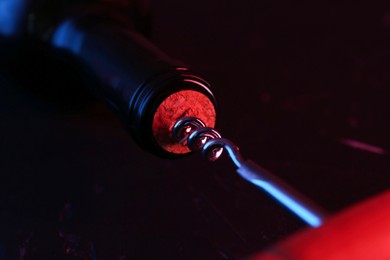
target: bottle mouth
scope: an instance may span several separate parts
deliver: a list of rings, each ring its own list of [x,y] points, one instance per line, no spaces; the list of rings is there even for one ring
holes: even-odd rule
[[[200,118],[207,126],[214,127],[216,120],[215,100],[213,95],[209,89],[209,84],[201,78],[193,75],[187,70],[181,68],[163,74],[157,77],[143,85],[138,89],[137,93],[130,102],[129,109],[129,129],[136,142],[144,149],[154,154],[164,158],[178,158],[191,152],[187,147],[172,139],[171,134],[174,124],[181,118],[191,116]]]
[[[152,126],[154,137],[159,146],[169,153],[178,154],[185,154],[191,152],[189,148],[185,145],[172,138],[172,130],[175,123],[184,117],[196,117],[200,119],[209,127],[214,127],[216,120],[216,112],[213,104],[207,96],[200,92],[192,90],[181,90],[170,95],[159,105],[154,115]]]

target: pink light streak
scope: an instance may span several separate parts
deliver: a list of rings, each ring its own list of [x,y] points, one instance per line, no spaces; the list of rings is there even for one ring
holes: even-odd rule
[[[352,148],[368,152],[380,155],[382,155],[386,154],[386,152],[383,148],[369,144],[359,141],[351,139],[345,138],[339,138],[339,142],[344,145],[348,146]]]

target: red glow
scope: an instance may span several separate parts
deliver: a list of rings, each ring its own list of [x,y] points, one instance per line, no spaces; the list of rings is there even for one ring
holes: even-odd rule
[[[314,229],[308,229],[276,245],[262,253],[249,258],[251,260],[264,260],[313,259],[390,259],[390,249],[389,245],[390,237],[390,207],[386,206],[390,204],[390,192],[386,192],[369,200],[352,207],[341,213],[336,215],[325,222],[321,227]]]

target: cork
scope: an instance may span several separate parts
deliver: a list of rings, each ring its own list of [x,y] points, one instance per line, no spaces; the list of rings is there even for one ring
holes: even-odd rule
[[[182,154],[189,153],[190,151],[187,146],[178,143],[171,138],[171,132],[174,125],[178,120],[184,117],[191,116],[199,118],[209,127],[215,127],[216,116],[216,112],[213,104],[207,96],[199,92],[191,90],[181,90],[183,91],[176,92],[167,97],[159,106],[154,114],[153,125],[153,135],[158,144],[165,150],[171,153],[178,154]]]

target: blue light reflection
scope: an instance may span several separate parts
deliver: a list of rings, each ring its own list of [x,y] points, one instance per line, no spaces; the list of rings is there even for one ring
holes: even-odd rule
[[[272,196],[293,212],[308,224],[313,227],[319,227],[322,223],[322,219],[318,216],[310,211],[298,202],[285,193],[270,183],[256,179],[254,179],[249,181],[263,189]]]
[[[83,45],[84,37],[83,33],[79,31],[72,20],[67,20],[60,25],[54,34],[52,42],[54,46],[61,48],[65,48],[73,52],[74,53],[79,53],[81,50]]]
[[[19,33],[22,26],[23,22],[26,18],[26,11],[28,7],[28,0],[0,0],[0,34],[6,36],[12,36]]]

